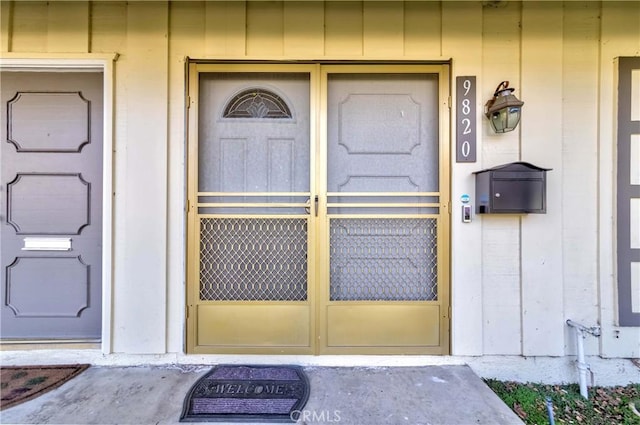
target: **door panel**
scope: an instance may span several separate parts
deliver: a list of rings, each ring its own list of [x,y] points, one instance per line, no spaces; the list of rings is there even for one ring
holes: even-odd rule
[[[394,348],[430,346],[438,346],[440,342],[439,321],[439,308],[436,304],[431,306],[409,305],[356,305],[347,306],[329,305],[327,309],[328,346],[349,349],[356,347],[375,347]],[[422,326],[407,326],[418,323]]]
[[[200,222],[200,300],[231,301],[306,301],[308,297],[307,282],[307,253],[308,235],[306,218],[288,218],[210,217],[201,217]]]
[[[13,264],[7,267],[7,290],[6,305],[12,310],[16,318],[33,317],[58,317],[78,317],[88,307],[89,297],[89,269],[79,256],[65,258],[37,257],[17,257]],[[50,276],[55,276],[57,281],[55,291],[50,290]],[[47,303],[42,302],[41,297],[34,294],[47,294]]]
[[[308,192],[310,183],[309,170],[309,75],[297,73],[282,74],[278,73],[212,73],[200,74],[200,96],[201,116],[199,134],[199,173],[198,192]],[[238,111],[244,102],[246,111],[242,114]],[[280,104],[287,108],[287,112],[280,112]],[[235,109],[228,111],[231,105],[238,105]]]
[[[90,206],[91,198],[89,182],[85,181],[80,173],[17,173],[15,179],[7,184],[7,223],[15,229],[17,235],[79,235],[84,227],[90,223]]]
[[[437,218],[357,218],[330,218],[330,280],[329,293],[330,301],[418,301],[437,300],[438,279],[437,270]]]
[[[328,74],[328,145],[328,192],[438,192],[439,160],[438,82],[437,74],[355,74]]]
[[[249,348],[261,347],[268,348],[279,347],[283,348],[290,347],[304,348],[309,346],[310,342],[309,312],[306,305],[282,305],[258,304],[252,305],[225,304],[221,305],[199,305],[198,310],[198,339],[199,345],[207,346]]]
[[[3,340],[56,339],[97,339],[101,336],[102,190],[102,74],[97,72],[16,72],[2,71],[1,114],[8,124],[2,127],[2,172],[3,194],[2,198],[3,224],[0,229],[2,262],[2,316],[1,335]]]
[[[80,152],[85,144],[89,143],[90,133],[90,101],[82,96],[82,92],[30,92],[18,91],[8,103],[8,129],[7,140],[16,146],[17,152]]]

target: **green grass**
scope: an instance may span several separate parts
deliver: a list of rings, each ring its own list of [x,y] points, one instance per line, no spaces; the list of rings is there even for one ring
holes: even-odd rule
[[[28,386],[34,386],[44,382],[49,378],[45,376],[39,376],[34,378],[33,378],[26,382],[25,385]]]
[[[589,400],[584,399],[580,394],[578,384],[560,385],[548,385],[528,383],[505,382],[491,379],[485,379],[486,384],[528,425],[542,425],[550,423],[546,405],[546,398],[550,397],[553,407],[555,424],[615,425],[640,425],[640,417],[635,414],[629,404],[634,403],[636,409],[640,411],[640,384],[635,384],[622,387],[589,387]]]

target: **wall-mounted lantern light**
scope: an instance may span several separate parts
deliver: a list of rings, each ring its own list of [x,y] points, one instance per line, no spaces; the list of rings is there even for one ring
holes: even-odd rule
[[[516,96],[511,93],[515,90],[509,87],[509,81],[504,81],[499,84],[494,93],[494,97],[485,103],[485,114],[489,120],[493,129],[497,133],[503,133],[511,131],[515,129],[519,123],[521,112],[521,108],[524,102],[519,100]]]

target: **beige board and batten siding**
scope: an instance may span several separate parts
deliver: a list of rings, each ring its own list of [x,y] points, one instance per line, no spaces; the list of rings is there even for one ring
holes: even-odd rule
[[[480,76],[486,71],[477,67],[483,63],[483,40],[481,36],[484,23],[481,3],[447,2],[446,4],[432,3],[423,4],[423,14],[431,17],[430,21],[425,21],[425,16],[420,16],[425,24],[425,32],[416,37],[413,45],[418,53],[422,49],[435,52],[446,51],[453,59],[453,74],[457,76],[478,76],[478,102],[482,101],[481,93],[485,92]],[[474,181],[473,172],[478,170],[478,163],[459,163],[453,170],[451,194],[454,207],[452,213],[451,246],[452,282],[479,282],[479,270],[482,270],[482,236],[483,224],[481,220],[476,220],[464,226],[460,225],[457,205],[458,195],[473,193]],[[483,284],[460,285],[451,284],[451,297],[453,305],[452,326],[452,353],[471,355],[483,355],[492,344],[485,344],[483,340],[491,334],[483,331],[485,324]],[[479,141],[485,136],[478,128]],[[406,46],[410,43],[411,38],[406,38]],[[456,314],[463,310],[466,314]],[[501,340],[494,332],[496,340]],[[453,127],[450,134],[455,134]],[[452,98],[457,95],[453,91]]]
[[[595,206],[593,200],[598,200],[598,173],[584,171],[598,169],[598,100],[599,93],[597,69],[599,65],[600,5],[594,1],[583,4],[565,3],[566,12],[563,21],[563,32],[564,36],[562,82],[563,87],[562,118],[562,149],[563,161],[561,174],[563,207],[562,228],[562,249],[564,285],[563,298],[565,317],[581,323],[591,323],[598,314],[598,265],[596,260],[598,255],[598,214],[576,214],[572,206]],[[597,353],[599,341],[595,338],[588,338],[584,340],[587,351]],[[575,344],[567,330],[566,343],[570,352]]]
[[[517,216],[488,216],[474,217],[481,225],[480,270],[482,278],[483,346],[483,354],[522,354],[524,338],[522,334],[522,295],[520,251],[521,247],[521,218]],[[479,102],[487,101],[501,80],[509,80],[510,86],[517,89],[516,95],[522,99],[521,91],[520,70],[521,5],[517,3],[508,3],[502,7],[492,8],[483,8],[482,19],[482,33],[478,36],[482,41],[481,77],[479,87],[483,87],[478,94]],[[501,135],[492,133],[481,116],[482,127],[478,170],[492,166],[520,160],[520,139],[519,130]],[[455,192],[451,197],[456,200]],[[503,335],[512,335],[508,339]]]
[[[603,336],[600,341],[600,350],[604,357],[627,357],[636,358],[640,357],[640,328],[617,327],[617,301],[615,260],[612,256],[616,241],[616,231],[611,222],[616,215],[614,193],[612,189],[615,185],[616,155],[615,144],[616,124],[612,117],[615,116],[617,97],[614,90],[617,80],[615,62],[615,58],[622,56],[640,56],[640,2],[633,2],[625,7],[622,3],[609,4],[604,2],[601,12],[601,34],[599,42],[600,53],[599,72],[599,101],[600,107],[598,119],[599,129],[598,149],[600,170],[598,188],[600,196],[599,209],[599,273],[598,298],[602,322]]]
[[[522,2],[521,62],[521,99],[527,99],[527,119],[522,121],[520,130],[521,144],[520,156],[523,160],[554,170],[547,173],[547,215],[532,214],[521,219],[521,265],[523,346],[522,355],[564,355],[564,302],[563,293],[564,285],[562,249],[562,215],[562,181],[563,161],[562,143],[563,61],[563,4],[556,2],[541,3],[535,2]]]
[[[184,308],[184,159],[185,57],[208,59],[452,60],[452,76],[476,75],[478,79],[478,164],[452,164],[452,354],[504,354],[555,355],[573,352],[573,340],[563,323],[567,317],[591,325],[602,322],[603,337],[586,341],[588,354],[630,357],[639,355],[640,330],[616,327],[616,303],[612,248],[614,239],[613,207],[614,57],[640,55],[640,3],[636,2],[370,2],[1,2],[1,52],[44,53],[117,52],[115,99],[114,307],[113,350],[120,352],[179,352],[183,350]],[[457,200],[462,193],[473,194],[472,171],[519,159],[555,169],[549,173],[548,214],[539,216],[475,217],[472,224],[461,224]],[[491,134],[480,111],[498,83],[507,78],[525,104],[521,127],[511,134]],[[61,24],[61,15],[75,17]]]

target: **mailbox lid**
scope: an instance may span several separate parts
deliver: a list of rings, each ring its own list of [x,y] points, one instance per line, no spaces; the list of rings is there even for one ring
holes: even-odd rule
[[[537,172],[544,172],[552,170],[551,168],[545,168],[541,167],[525,162],[519,161],[521,162],[514,162],[506,164],[500,165],[490,168],[474,172],[472,174],[478,174],[488,172],[497,172],[495,171],[504,172],[522,173]]]

